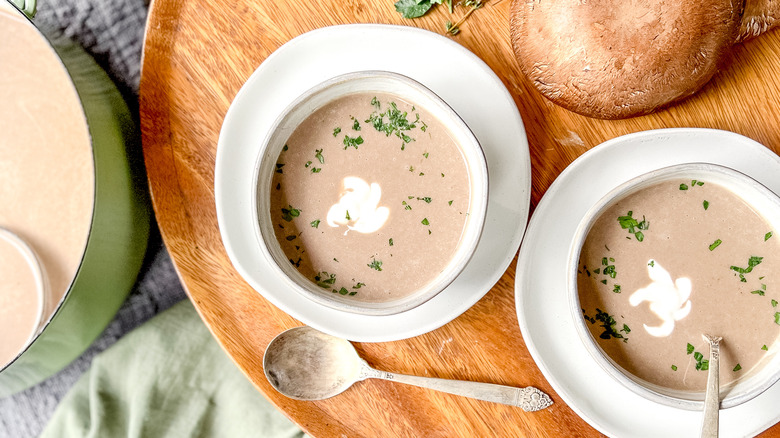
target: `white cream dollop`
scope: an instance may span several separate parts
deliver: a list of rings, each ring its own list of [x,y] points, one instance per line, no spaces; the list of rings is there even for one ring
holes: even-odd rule
[[[632,306],[636,306],[645,301],[649,302],[650,310],[654,313],[663,321],[660,326],[652,327],[644,324],[645,330],[651,335],[657,337],[664,337],[670,335],[674,329],[675,322],[684,318],[691,312],[691,301],[688,299],[692,290],[692,284],[690,279],[686,277],[680,277],[673,282],[670,273],[654,260],[648,263],[648,275],[652,281],[649,285],[634,292],[629,298],[629,302]]]
[[[378,183],[369,183],[358,177],[350,176],[343,179],[343,189],[338,202],[330,207],[326,218],[328,225],[332,227],[347,226],[347,231],[352,230],[362,233],[373,233],[380,229],[385,223],[389,216],[389,209],[385,207],[379,207],[382,191]]]

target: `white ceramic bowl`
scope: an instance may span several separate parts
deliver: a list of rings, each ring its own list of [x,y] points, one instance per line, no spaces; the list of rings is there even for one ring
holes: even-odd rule
[[[650,400],[673,407],[690,410],[703,410],[704,388],[700,391],[679,391],[653,384],[637,377],[622,368],[603,351],[591,334],[583,317],[577,287],[577,279],[580,253],[592,226],[603,212],[620,200],[649,186],[668,180],[692,179],[714,183],[726,188],[739,196],[771,224],[773,230],[780,230],[780,197],[747,175],[723,166],[706,163],[688,163],[658,169],[626,181],[611,191],[590,208],[580,222],[571,244],[568,261],[567,291],[570,310],[579,336],[589,354],[608,374],[633,392]],[[780,379],[780,355],[776,354],[778,348],[770,348],[771,357],[767,357],[763,367],[742,377],[736,384],[721,388],[721,409],[739,405],[759,395]]]
[[[403,75],[382,71],[363,71],[340,75],[317,85],[302,94],[283,111],[270,130],[259,150],[253,181],[257,182],[252,194],[252,203],[257,226],[255,238],[269,264],[276,273],[287,282],[292,290],[319,304],[340,310],[367,315],[390,315],[410,310],[431,299],[448,286],[456,278],[469,262],[478,244],[485,221],[488,199],[488,174],[486,160],[479,142],[464,121],[441,98],[419,83]],[[270,214],[270,201],[271,183],[278,157],[291,134],[306,118],[318,109],[343,96],[364,92],[389,93],[414,103],[442,122],[449,130],[455,142],[460,148],[470,174],[470,186],[469,212],[459,245],[449,264],[433,281],[403,298],[382,302],[360,302],[324,290],[298,272],[288,261],[276,239]]]

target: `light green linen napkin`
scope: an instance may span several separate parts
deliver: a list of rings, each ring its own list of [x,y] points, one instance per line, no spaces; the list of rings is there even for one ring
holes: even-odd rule
[[[230,360],[214,340],[188,300],[184,300],[127,335],[106,351],[96,356],[90,368],[64,398],[41,436],[45,438],[56,437],[140,437],[144,438],[167,437],[265,437],[284,438],[305,436],[300,429],[272,406],[252,385]]]

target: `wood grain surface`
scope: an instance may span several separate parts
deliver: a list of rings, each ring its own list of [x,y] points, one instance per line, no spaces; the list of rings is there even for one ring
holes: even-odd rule
[[[319,402],[300,402],[283,397],[269,386],[262,371],[262,354],[269,341],[284,329],[301,324],[262,298],[235,272],[221,242],[216,216],[213,183],[217,139],[225,113],[242,84],[270,53],[290,39],[315,28],[342,23],[388,23],[419,27],[443,33],[446,20],[456,21],[443,6],[437,6],[423,18],[404,20],[393,8],[393,0],[246,1],[234,0],[167,0],[152,2],[144,52],[140,97],[144,154],[155,211],[162,235],[191,300],[218,341],[257,388],[287,415],[313,436],[374,436],[477,437],[500,436],[599,436],[598,432],[576,415],[553,391],[529,355],[519,329],[514,308],[515,261],[486,296],[458,319],[431,333],[398,342],[355,344],[360,354],[378,368],[404,373],[521,386],[534,385],[550,394],[556,403],[546,410],[529,414],[514,408],[381,381],[363,381],[336,398]],[[776,30],[735,48],[711,82],[695,96],[660,113],[628,120],[610,121],[585,118],[549,103],[520,75],[509,41],[509,0],[493,0],[473,14],[453,39],[478,55],[496,72],[515,99],[528,133],[532,165],[532,209],[562,170],[586,150],[610,138],[642,130],[670,127],[703,127],[724,129],[743,134],[779,152],[780,148],[780,35]],[[764,435],[780,437],[780,426],[775,426]],[[458,19],[467,9],[458,6],[453,17]]]

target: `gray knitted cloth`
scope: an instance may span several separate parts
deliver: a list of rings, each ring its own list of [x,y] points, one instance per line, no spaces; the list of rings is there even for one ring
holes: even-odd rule
[[[126,333],[185,297],[183,290],[156,228],[153,224],[146,258],[137,282],[131,294],[109,326],[85,353],[59,373],[38,385],[15,395],[0,399],[0,438],[21,438],[39,435],[62,398],[76,381],[88,368],[93,357],[110,346]],[[35,23],[47,34],[71,38],[85,48],[108,73],[124,96],[137,121],[140,62],[147,6],[143,0],[39,0]],[[141,160],[141,149],[135,144],[128,152],[137,159]]]

